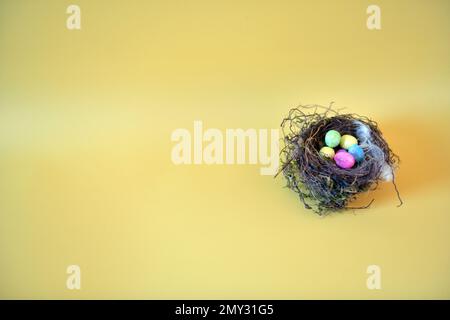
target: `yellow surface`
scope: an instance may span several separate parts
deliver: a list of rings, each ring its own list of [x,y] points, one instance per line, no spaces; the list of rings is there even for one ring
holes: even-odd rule
[[[370,32],[366,27],[366,8],[373,1],[49,1],[0,1],[0,298],[406,298],[450,298],[450,179],[448,136],[450,125],[450,1],[376,1],[382,12],[382,30]],[[363,204],[376,197],[372,209],[320,218],[303,209],[294,193],[282,188],[283,180],[260,175],[258,165],[174,165],[171,161],[171,132],[178,127],[192,130],[193,120],[202,120],[206,128],[276,128],[289,108],[303,102],[327,105],[331,101],[351,112],[367,115],[378,122],[393,150],[403,159],[397,178],[405,204],[399,209],[392,185],[383,185],[380,190],[359,200]],[[82,30],[66,30],[66,7],[75,2],[82,10]],[[373,263],[382,267],[382,290],[368,290],[366,268]],[[82,273],[82,290],[66,289],[67,265],[79,265]]]

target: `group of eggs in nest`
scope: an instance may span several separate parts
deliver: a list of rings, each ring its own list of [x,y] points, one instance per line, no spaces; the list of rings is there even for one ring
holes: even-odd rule
[[[329,130],[325,136],[325,146],[321,148],[319,152],[321,156],[325,158],[334,160],[337,166],[344,169],[348,169],[352,168],[355,164],[360,162],[364,160],[364,151],[358,144],[358,140],[354,136],[347,134],[341,135],[338,131],[334,130]],[[335,148],[339,148],[340,145],[340,150],[335,151]]]

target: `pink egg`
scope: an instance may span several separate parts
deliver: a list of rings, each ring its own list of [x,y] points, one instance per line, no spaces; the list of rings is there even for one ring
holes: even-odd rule
[[[336,163],[340,168],[347,169],[352,168],[355,163],[355,158],[349,153],[343,150],[342,152],[341,150],[337,152],[334,158],[334,159]]]

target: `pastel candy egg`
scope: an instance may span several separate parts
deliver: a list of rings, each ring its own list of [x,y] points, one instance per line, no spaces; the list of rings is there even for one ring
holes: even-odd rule
[[[362,148],[358,145],[356,144],[349,147],[348,152],[349,153],[354,157],[357,162],[362,162],[360,161],[364,160],[364,152]]]
[[[330,130],[326,133],[325,138],[325,143],[328,147],[333,148],[339,145],[341,138],[341,136],[339,132],[335,130]]]
[[[352,167],[355,163],[355,158],[349,153],[345,151],[341,151],[343,152],[339,152],[335,155],[334,160],[335,161],[337,166],[344,169],[348,169]]]
[[[351,135],[343,135],[340,140],[340,146],[345,149],[349,149],[352,145],[354,145],[358,143],[357,139]]]
[[[326,147],[322,147],[319,152],[322,157],[326,158],[333,159],[335,155],[334,149],[324,146]]]

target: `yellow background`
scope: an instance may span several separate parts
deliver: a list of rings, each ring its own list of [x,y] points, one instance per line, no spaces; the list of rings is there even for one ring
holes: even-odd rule
[[[449,132],[450,128],[450,5],[447,0],[421,1],[116,1],[11,1],[0,2],[0,298],[410,298],[450,298]],[[331,100],[348,111],[370,116],[379,124],[392,148],[402,159],[397,181],[405,203],[399,209],[392,185],[386,184],[374,194],[376,200],[371,209],[321,218],[302,208],[295,194],[283,188],[284,180],[259,175],[259,166],[175,166],[171,161],[171,132],[178,127],[192,130],[193,120],[202,120],[206,128],[276,128],[289,109],[300,103],[328,104]],[[374,2],[382,8],[382,31],[369,31],[366,27],[366,7]],[[81,7],[83,29],[70,32],[66,27],[66,7],[73,2]],[[73,263],[82,267],[81,291],[66,289],[66,268]],[[366,268],[373,263],[382,267],[382,290],[368,290]],[[373,195],[365,195],[360,201],[365,204]]]

